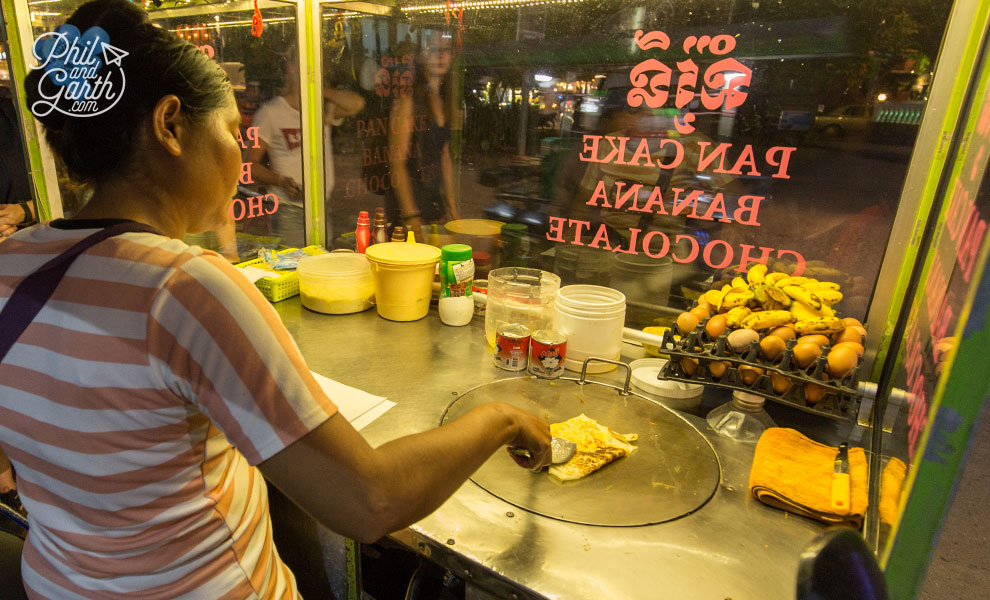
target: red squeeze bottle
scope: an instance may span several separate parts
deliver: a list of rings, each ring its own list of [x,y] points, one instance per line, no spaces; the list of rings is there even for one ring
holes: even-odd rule
[[[371,236],[370,229],[370,221],[368,211],[360,211],[357,222],[357,227],[355,232],[356,242],[356,252],[360,253],[364,253],[369,245]]]

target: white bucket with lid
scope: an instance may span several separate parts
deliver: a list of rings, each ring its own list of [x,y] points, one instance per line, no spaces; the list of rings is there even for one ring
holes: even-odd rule
[[[583,361],[591,357],[619,360],[621,352],[622,334],[625,320],[626,302],[625,295],[614,289],[593,285],[569,285],[558,289],[554,306],[554,329],[567,336],[567,351],[564,366],[568,370],[581,372]],[[587,373],[604,373],[615,369],[616,365],[594,362],[588,365]]]

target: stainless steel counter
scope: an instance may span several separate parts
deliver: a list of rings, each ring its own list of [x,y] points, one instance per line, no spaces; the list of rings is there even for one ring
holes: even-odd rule
[[[760,600],[793,597],[800,551],[822,529],[818,523],[759,504],[746,489],[755,445],[736,443],[707,429],[703,416],[707,409],[729,399],[726,391],[708,390],[701,405],[682,415],[704,433],[714,448],[722,468],[722,478],[713,498],[698,511],[672,522],[640,527],[599,527],[563,522],[526,512],[493,496],[469,480],[437,512],[391,537],[500,598],[537,597],[587,599],[651,598]],[[484,335],[483,319],[477,318],[468,326],[455,328],[442,325],[434,307],[425,319],[408,323],[391,322],[378,317],[374,309],[353,315],[331,316],[311,312],[301,306],[297,297],[274,305],[313,371],[399,403],[362,432],[372,445],[437,426],[452,399],[478,385],[514,375],[495,368]],[[618,372],[588,378],[621,384]],[[803,416],[771,413],[780,425]],[[836,434],[836,424],[825,424],[819,439]],[[624,351],[637,358],[641,349],[629,344]]]

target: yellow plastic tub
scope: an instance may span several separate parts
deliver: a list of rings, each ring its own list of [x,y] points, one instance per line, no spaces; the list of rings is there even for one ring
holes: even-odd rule
[[[440,259],[441,253],[440,249],[426,244],[394,242],[373,245],[368,248],[365,254],[371,265],[373,277],[377,312],[383,318],[395,321],[415,321],[428,315],[436,266]]]

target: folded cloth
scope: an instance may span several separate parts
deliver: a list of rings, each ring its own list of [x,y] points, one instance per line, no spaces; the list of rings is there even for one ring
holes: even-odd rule
[[[847,524],[857,529],[861,527],[868,504],[868,465],[863,448],[849,448],[848,453],[850,480],[850,508],[847,514],[832,510],[831,492],[837,448],[815,442],[797,431],[786,428],[770,428],[763,433],[757,444],[749,482],[750,489],[754,496],[763,503],[830,524]]]
[[[906,474],[906,466],[904,462],[892,456],[889,460],[882,473],[879,503],[878,507],[881,523],[885,525],[893,525],[896,521],[898,515],[900,500]]]

